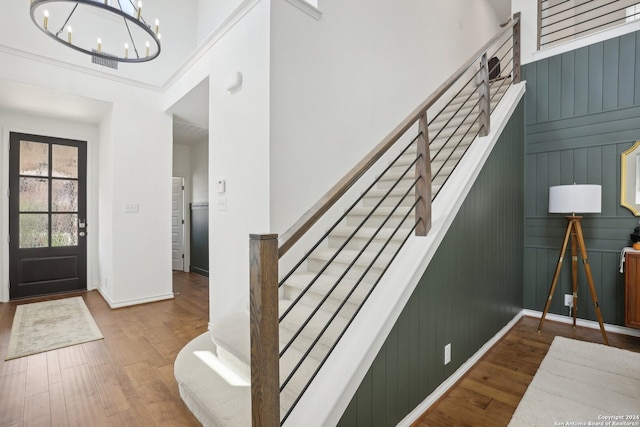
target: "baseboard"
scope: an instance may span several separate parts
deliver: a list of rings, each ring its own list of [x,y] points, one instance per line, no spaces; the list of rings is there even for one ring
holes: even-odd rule
[[[107,303],[111,309],[121,308],[136,305],[155,302],[166,300],[175,298],[173,293],[172,293],[145,298],[132,299],[123,301],[116,302],[112,301],[108,295],[100,288],[96,288],[103,298]]]
[[[191,267],[190,265],[190,272],[201,275],[207,277],[209,277],[209,271],[192,265]]]
[[[448,378],[442,383],[424,400],[411,412],[396,425],[399,427],[408,427],[427,411],[429,407],[435,403],[453,386],[466,374],[468,370],[476,364],[502,337],[506,335],[509,331],[524,315],[524,310],[522,310],[506,325],[495,335],[488,341],[472,356],[463,364]]]
[[[615,333],[636,337],[640,337],[640,329],[629,328],[617,325],[613,325],[604,323],[605,331]],[[569,316],[547,313],[545,319],[569,324],[573,324],[573,318]],[[575,325],[600,330],[599,323],[596,321],[587,320],[578,318]],[[526,316],[541,318],[543,312],[528,309],[524,309],[522,313]]]

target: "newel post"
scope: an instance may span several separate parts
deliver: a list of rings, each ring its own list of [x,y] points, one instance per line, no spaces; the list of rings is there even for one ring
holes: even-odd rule
[[[479,118],[480,130],[479,135],[483,137],[488,135],[490,131],[490,104],[489,81],[487,54],[486,53],[482,54],[479,75],[480,82],[479,85]]]
[[[252,234],[250,238],[250,334],[251,356],[251,399],[252,427],[275,427],[280,425],[279,388],[278,301],[278,236],[274,234],[266,234],[262,235]]]
[[[431,228],[431,212],[432,190],[431,161],[430,156],[427,113],[426,112],[419,117],[419,136],[417,142],[417,152],[418,160],[416,164],[416,207],[415,211],[416,219],[415,235],[419,236],[426,236]]]
[[[538,4],[537,5],[537,50],[539,51],[541,46],[542,28],[542,1],[544,0],[536,0]]]
[[[513,50],[513,83],[516,84],[521,82],[521,22],[520,18],[522,13],[518,12],[513,15],[513,20],[515,21],[515,25],[513,27],[513,34],[512,38]]]

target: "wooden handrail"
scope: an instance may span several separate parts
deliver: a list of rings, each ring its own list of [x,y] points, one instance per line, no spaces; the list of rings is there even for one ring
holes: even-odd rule
[[[337,183],[291,227],[281,235],[278,241],[280,258],[354,185],[356,181],[393,146],[411,126],[413,126],[426,111],[451,88],[468,69],[475,64],[480,57],[499,39],[508,31],[512,31],[513,26],[520,21],[516,17],[495,36],[480,49],[431,95],[394,129],[371,151]]]

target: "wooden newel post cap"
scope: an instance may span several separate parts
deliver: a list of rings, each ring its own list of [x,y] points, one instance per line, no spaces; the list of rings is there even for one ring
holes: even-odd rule
[[[250,234],[250,240],[267,240],[278,239],[278,234]]]

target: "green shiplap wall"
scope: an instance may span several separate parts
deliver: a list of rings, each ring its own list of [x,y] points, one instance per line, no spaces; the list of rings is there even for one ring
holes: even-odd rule
[[[342,427],[394,426],[410,412],[522,309],[523,239],[523,178],[524,106],[522,101],[514,113],[431,262],[340,421]],[[452,361],[446,367],[443,363],[444,345],[452,343]]]
[[[525,96],[526,124],[525,172],[525,213],[524,302],[525,308],[543,311],[557,262],[567,223],[562,215],[548,213],[548,190],[551,185],[574,184],[602,184],[602,214],[585,214],[583,229],[590,263],[604,321],[611,324],[624,325],[624,276],[619,272],[620,250],[630,244],[629,235],[639,221],[630,211],[620,205],[620,155],[640,138],[640,32],[636,32],[526,65],[522,74],[528,85]],[[570,261],[570,257],[564,259],[559,283],[554,294],[550,312],[568,315],[568,308],[563,306],[563,294],[571,293]],[[592,320],[596,319],[582,264],[579,261],[578,316]]]

